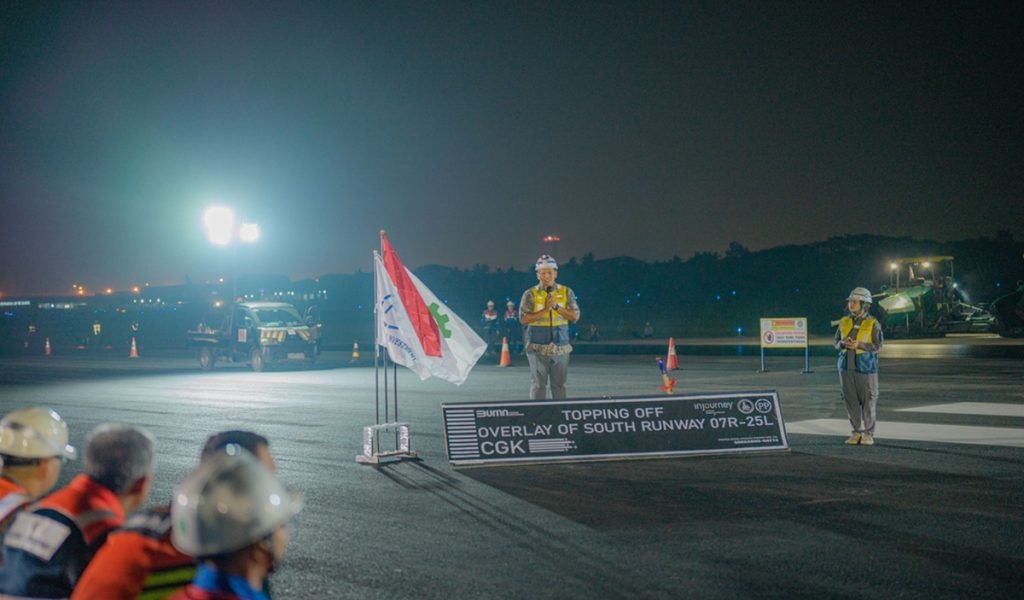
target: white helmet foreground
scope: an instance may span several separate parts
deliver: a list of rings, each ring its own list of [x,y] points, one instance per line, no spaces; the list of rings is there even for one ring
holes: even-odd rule
[[[77,455],[76,449],[68,443],[69,439],[68,427],[59,414],[49,409],[41,407],[32,407],[12,411],[0,421],[0,454],[29,459],[38,458],[61,457],[73,460]]]

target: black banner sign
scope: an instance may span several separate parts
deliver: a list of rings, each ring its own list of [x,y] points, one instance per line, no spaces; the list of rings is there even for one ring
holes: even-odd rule
[[[442,405],[449,461],[456,466],[481,464],[597,460],[743,452],[789,450],[778,394],[773,391],[718,394],[495,403],[447,403]]]

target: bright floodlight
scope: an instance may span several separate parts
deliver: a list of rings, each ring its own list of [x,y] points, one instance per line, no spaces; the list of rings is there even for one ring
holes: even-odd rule
[[[897,270],[898,266],[897,263],[893,262],[895,263],[890,263],[890,269],[893,270]]]
[[[259,237],[260,233],[258,225],[254,223],[248,223],[241,226],[239,234],[241,241],[246,242],[255,242]]]
[[[214,206],[207,209],[204,214],[203,221],[206,228],[210,242],[216,245],[227,245],[231,240],[234,221],[234,214],[229,208],[222,206]]]

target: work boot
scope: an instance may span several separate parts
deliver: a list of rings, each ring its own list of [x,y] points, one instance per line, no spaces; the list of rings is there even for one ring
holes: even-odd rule
[[[860,439],[860,445],[873,445],[874,443],[873,436],[868,433],[862,433]]]
[[[847,439],[845,443],[849,445],[857,445],[861,443],[862,437],[860,432],[852,432],[851,436]]]

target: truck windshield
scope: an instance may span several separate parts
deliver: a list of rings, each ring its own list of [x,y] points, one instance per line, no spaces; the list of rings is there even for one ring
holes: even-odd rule
[[[300,316],[294,309],[276,308],[261,308],[254,311],[259,325],[272,327],[293,326],[300,326],[304,325]]]

